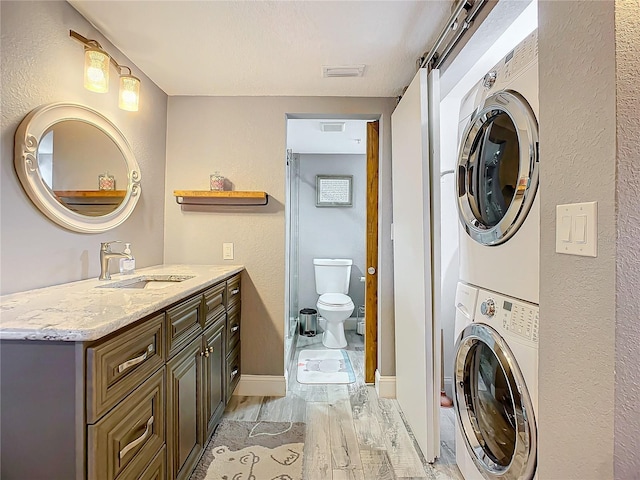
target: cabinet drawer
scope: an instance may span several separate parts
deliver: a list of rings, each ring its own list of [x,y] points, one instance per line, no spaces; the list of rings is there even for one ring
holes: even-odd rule
[[[164,314],[161,314],[131,329],[96,346],[88,347],[87,352],[87,423],[93,423],[165,363],[166,357]]]
[[[240,344],[238,344],[234,351],[229,354],[227,358],[226,381],[226,398],[227,404],[230,399],[237,384],[240,379],[241,366],[240,349]]]
[[[227,352],[231,352],[240,341],[241,330],[240,319],[241,318],[240,311],[240,306],[236,305],[230,310],[227,315],[227,323],[228,327],[227,332]]]
[[[165,370],[161,369],[93,426],[89,425],[87,431],[87,457],[88,478],[95,480],[133,479],[137,479],[165,443],[165,406],[164,402],[165,380]]]
[[[201,316],[201,309],[203,308],[202,295],[196,295],[188,300],[166,311],[167,319],[168,356],[170,357],[184,347],[202,331],[200,320]]]
[[[225,281],[209,289],[204,292],[204,306],[205,324],[203,328],[206,328],[214,323],[225,311],[225,298],[226,286]]]
[[[154,458],[152,461],[142,474],[138,477],[131,477],[131,480],[166,480],[166,446],[161,449],[161,450]],[[117,480],[121,480],[120,478]]]
[[[227,310],[229,310],[232,306],[237,304],[240,302],[241,294],[240,273],[227,281]]]

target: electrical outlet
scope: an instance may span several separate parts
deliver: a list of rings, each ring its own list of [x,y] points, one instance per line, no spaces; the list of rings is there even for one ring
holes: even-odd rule
[[[233,260],[234,258],[234,247],[233,243],[223,243],[223,260]]]

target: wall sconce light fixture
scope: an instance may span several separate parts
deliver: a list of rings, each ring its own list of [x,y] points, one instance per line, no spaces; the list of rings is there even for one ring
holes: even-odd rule
[[[70,36],[81,43],[85,46],[84,81],[84,87],[91,92],[104,93],[108,92],[109,86],[109,64],[113,64],[118,71],[119,77],[119,108],[128,111],[138,111],[139,105],[140,79],[132,75],[131,68],[123,65],[119,65],[102,47],[96,40],[89,39],[70,29]]]

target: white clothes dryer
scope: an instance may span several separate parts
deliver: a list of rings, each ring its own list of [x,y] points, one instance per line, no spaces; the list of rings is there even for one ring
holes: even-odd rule
[[[456,461],[461,472],[466,480],[531,480],[536,478],[537,458],[537,427],[536,420],[538,389],[538,306],[479,288],[471,323],[464,328],[457,337],[454,364],[454,403],[456,415]],[[460,282],[456,298],[469,297],[468,293],[476,290]]]
[[[537,31],[524,40],[497,65],[474,87],[476,108],[461,137],[456,174],[457,204],[460,223],[460,281],[534,303],[539,304],[539,257],[540,213],[538,189],[538,82]]]

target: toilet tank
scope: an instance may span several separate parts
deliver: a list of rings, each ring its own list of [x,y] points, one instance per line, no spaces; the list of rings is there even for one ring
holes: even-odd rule
[[[348,294],[352,261],[351,259],[313,259],[314,266],[316,290],[317,294],[321,295],[325,293],[337,293]]]

